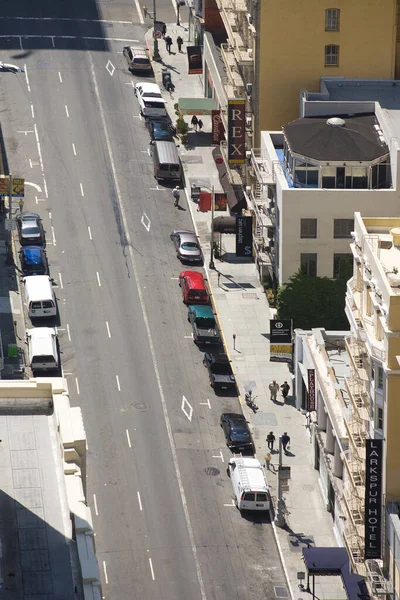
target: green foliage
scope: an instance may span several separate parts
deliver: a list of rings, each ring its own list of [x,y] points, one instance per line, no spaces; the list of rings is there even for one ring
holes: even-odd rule
[[[183,118],[179,118],[176,122],[176,128],[178,133],[181,134],[187,134],[188,130],[188,125],[184,119]]]
[[[346,287],[346,282],[350,275],[344,268],[339,279],[330,279],[326,277],[313,277],[304,274],[301,270],[291,277],[286,284],[279,289],[277,300],[278,319],[293,319],[294,328],[310,329],[316,327],[323,327],[328,330],[346,330],[350,328],[344,312]]]

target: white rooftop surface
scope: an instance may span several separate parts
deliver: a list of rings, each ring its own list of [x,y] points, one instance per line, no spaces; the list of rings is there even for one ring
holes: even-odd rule
[[[0,416],[0,566],[0,584],[3,598],[33,600],[73,600],[74,592],[71,558],[66,534],[69,524],[69,514],[66,500],[62,501],[59,490],[63,491],[64,480],[59,447],[53,419],[43,415],[16,416]],[[44,398],[42,402],[47,403],[49,398]]]

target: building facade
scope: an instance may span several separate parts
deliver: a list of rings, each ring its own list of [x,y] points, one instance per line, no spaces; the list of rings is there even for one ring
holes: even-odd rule
[[[344,538],[354,569],[375,581],[375,593],[390,594],[394,591],[394,598],[400,593],[397,563],[399,559],[398,544],[398,527],[390,516],[393,505],[400,501],[400,469],[399,465],[400,437],[398,433],[400,381],[400,249],[400,218],[361,217],[360,213],[355,213],[353,240],[351,246],[353,257],[353,276],[348,283],[346,297],[346,312],[350,325],[351,333],[346,343],[352,366],[352,373],[346,384],[352,408],[352,414],[347,424],[349,436],[349,449],[346,455],[346,465],[349,475],[344,491],[347,510],[346,528]],[[371,440],[382,445],[382,468],[377,480],[382,482],[382,496],[375,512],[366,506],[368,495],[368,473],[370,462],[366,453],[366,446]],[[376,522],[376,543],[378,550],[376,560],[368,558],[369,541],[366,536],[371,515]]]
[[[356,210],[370,215],[391,216],[398,211],[399,174],[398,170],[399,148],[398,138],[400,131],[390,117],[389,111],[384,110],[376,102],[346,102],[311,100],[303,96],[301,105],[300,118],[284,126],[282,132],[261,132],[261,152],[251,150],[251,161],[255,182],[249,193],[255,220],[255,241],[261,276],[269,275],[276,286],[284,283],[300,269],[307,274],[335,278],[339,276],[342,260],[351,261],[350,242],[354,224],[353,214]]]

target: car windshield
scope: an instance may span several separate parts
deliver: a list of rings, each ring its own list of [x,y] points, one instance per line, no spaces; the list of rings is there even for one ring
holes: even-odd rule
[[[137,56],[134,60],[135,63],[142,64],[146,64],[146,65],[150,64],[150,61],[146,58],[137,58]]]
[[[25,266],[34,266],[41,265],[42,263],[42,257],[40,251],[32,249],[27,249],[23,254],[23,259]]]
[[[164,103],[160,101],[151,101],[145,100],[144,103],[145,107],[148,108],[164,108]]]
[[[143,96],[146,98],[158,98],[162,99],[162,97],[161,93],[157,92],[143,92]]]
[[[197,326],[203,329],[214,329],[215,327],[215,323],[214,319],[210,318],[198,317],[196,320]]]
[[[181,247],[185,250],[189,250],[191,251],[198,250],[198,246],[196,242],[183,242]]]
[[[250,438],[249,433],[242,422],[235,421],[231,421],[231,431],[232,439],[241,440],[246,440]]]
[[[232,373],[230,365],[225,363],[226,364],[220,363],[215,363],[211,364],[211,369],[212,373],[217,374],[225,374],[227,375]]]

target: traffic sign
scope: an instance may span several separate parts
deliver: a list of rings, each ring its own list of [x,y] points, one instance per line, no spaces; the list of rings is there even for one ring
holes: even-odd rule
[[[16,223],[15,219],[7,219],[6,217],[5,222],[5,228],[7,231],[11,231],[16,229]]]

